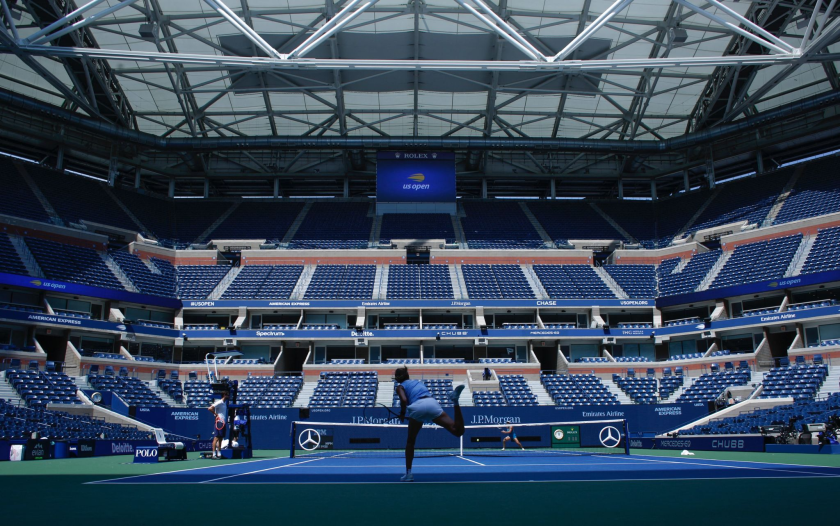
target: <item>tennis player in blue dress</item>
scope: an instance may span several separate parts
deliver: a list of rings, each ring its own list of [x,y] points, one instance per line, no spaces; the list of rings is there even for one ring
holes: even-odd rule
[[[410,379],[407,366],[396,370],[395,377],[397,384],[396,392],[400,400],[400,420],[409,419],[408,428],[408,435],[405,452],[406,464],[406,473],[400,480],[404,482],[410,482],[414,480],[411,470],[414,456],[416,439],[424,423],[434,423],[445,429],[455,436],[460,438],[464,433],[464,422],[459,402],[460,395],[466,385],[459,385],[447,396],[454,404],[454,420],[445,412],[437,401],[429,392],[423,382]]]
[[[502,449],[504,452],[507,442],[512,439],[523,451],[525,449],[517,438],[513,425],[508,425],[510,426],[506,428],[502,428],[502,433],[508,435],[503,438],[502,445]]]

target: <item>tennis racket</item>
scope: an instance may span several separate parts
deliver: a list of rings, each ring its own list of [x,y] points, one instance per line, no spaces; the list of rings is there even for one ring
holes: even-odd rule
[[[372,406],[368,406],[364,407],[363,416],[365,422],[374,423],[386,423],[393,419],[399,420],[399,413],[395,412],[387,406],[381,403],[377,403]]]

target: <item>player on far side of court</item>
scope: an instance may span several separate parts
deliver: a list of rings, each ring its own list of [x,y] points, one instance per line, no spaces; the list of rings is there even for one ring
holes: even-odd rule
[[[501,428],[501,433],[508,435],[503,438],[502,443],[502,449],[504,452],[507,442],[512,439],[523,451],[525,449],[518,439],[515,432],[512,424],[505,428]]]
[[[227,420],[227,401],[228,393],[224,392],[221,398],[211,405],[208,410],[215,415],[212,446],[212,459],[221,459],[221,445],[225,435]]]
[[[460,384],[447,396],[454,404],[454,420],[445,412],[437,401],[429,392],[423,382],[410,379],[407,367],[403,367],[395,371],[395,379],[397,383],[396,391],[400,401],[400,420],[409,419],[407,441],[405,450],[406,466],[406,473],[400,480],[404,482],[413,482],[412,467],[414,456],[416,439],[424,423],[435,423],[448,431],[457,438],[464,435],[464,422],[459,402],[459,397],[466,385]]]

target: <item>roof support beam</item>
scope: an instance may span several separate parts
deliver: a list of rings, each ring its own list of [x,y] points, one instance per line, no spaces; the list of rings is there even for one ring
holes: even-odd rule
[[[340,31],[349,23],[378,2],[378,0],[370,0],[363,4],[355,11],[351,12],[352,8],[359,4],[363,0],[350,0],[347,6],[329,20],[295,49],[289,53],[288,58],[292,59],[302,57],[315,48],[322,42],[336,33]]]
[[[480,0],[456,0],[457,3],[466,9],[503,38],[530,58],[536,61],[547,61],[546,57],[490,8]],[[467,2],[471,1],[487,14],[485,17]]]
[[[76,17],[68,18],[70,15],[63,17],[46,28],[26,38],[23,42],[27,44],[43,45],[55,39],[84,27],[100,18],[105,17],[127,6],[136,2],[138,0],[125,0],[117,4],[102,11],[96,13],[56,32],[45,35],[47,36],[35,37],[47,29],[54,28],[57,24],[61,25],[66,21]],[[94,0],[91,4],[101,2],[98,0]]]
[[[244,21],[240,18],[222,2],[214,0],[205,0],[203,1],[218,12],[253,43],[269,56],[278,59],[286,58],[269,44],[254,30]]]
[[[551,62],[563,61],[566,58],[578,48],[605,24],[610,21],[613,17],[629,5],[634,0],[617,0],[594,21],[581,32],[559,52],[548,60]]]

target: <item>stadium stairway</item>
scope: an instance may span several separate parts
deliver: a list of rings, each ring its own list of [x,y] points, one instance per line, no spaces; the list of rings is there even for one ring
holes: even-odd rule
[[[388,290],[388,278],[390,265],[381,265],[377,267],[374,279],[373,290],[373,299],[386,299]]]
[[[378,245],[380,239],[382,226],[383,216],[381,215],[375,215],[372,223],[370,235],[369,242],[371,246]]]
[[[390,381],[380,381],[378,384],[377,392],[375,400],[375,403],[384,405],[389,408],[393,402],[393,382],[389,380]]]
[[[672,403],[680,397],[694,382],[696,378],[692,377],[684,377],[684,385],[679,388],[668,398],[661,401],[664,403]]]
[[[314,203],[313,201],[307,201],[304,206],[289,228],[289,229],[281,240],[281,244],[286,244],[286,246],[291,242],[299,228],[303,222],[306,216]]]
[[[292,406],[293,407],[302,408],[309,407],[309,402],[313,394],[318,383],[318,379],[314,380],[316,381],[304,382],[298,395]]]
[[[722,256],[718,258],[718,260],[712,267],[696,289],[696,291],[704,291],[708,289],[734,253],[734,249],[729,251],[723,251]]]
[[[790,277],[799,275],[804,267],[815,241],[817,236],[803,236],[800,245],[797,249],[785,274],[784,277]]]
[[[620,299],[627,299],[630,297],[611,276],[607,272],[603,267],[593,267],[594,272],[599,275],[601,279],[614,294]]]
[[[549,405],[547,406],[555,405],[555,402],[542,384],[539,380],[528,380],[527,384],[531,391],[537,398],[537,403],[540,405]]]
[[[840,366],[829,366],[828,374],[822,385],[817,393],[817,398],[825,398],[830,394],[840,391]]]
[[[466,248],[466,239],[462,224],[459,215],[450,215],[453,226],[453,229],[456,237],[456,241],[461,249]]]
[[[631,399],[630,399],[624,391],[610,379],[602,379],[602,384],[606,386],[610,393],[616,397],[618,401],[621,405],[633,405],[636,403]]]
[[[113,273],[127,291],[132,292],[139,292],[138,290],[130,279],[110,256],[104,252],[100,252],[99,254],[105,264]]]
[[[158,396],[168,405],[172,407],[177,407],[184,408],[188,405],[184,402],[180,403],[175,401],[168,393],[164,391],[159,388],[156,381],[150,381],[152,382],[147,382],[152,392]]]
[[[534,272],[532,265],[520,265],[524,275],[531,288],[534,292],[537,299],[546,299],[550,298],[549,294],[544,288],[541,282]]]
[[[768,212],[768,214],[760,226],[762,227],[772,225],[787,199],[790,195],[795,185],[805,168],[805,164],[800,164],[796,169],[788,182],[779,195],[771,208]]]
[[[201,243],[210,238],[211,234],[242,204],[242,201],[236,201],[225,211],[203,232],[194,240],[194,243]]]
[[[47,213],[50,217],[51,222],[60,226],[65,226],[64,222],[48,200],[34,181],[30,176],[24,164],[16,161],[14,164],[24,180]]]
[[[460,265],[449,265],[450,269],[450,273],[455,299],[467,299],[468,297],[467,289],[462,270]]]
[[[43,278],[45,275],[21,236],[10,234],[8,234],[8,238],[14,247],[27,270],[30,276]]]
[[[112,192],[111,188],[107,186],[103,186],[104,191],[119,207],[137,226],[141,232],[145,235],[150,231],[116,195]]]
[[[291,294],[291,299],[303,299],[305,295],[306,290],[308,287],[316,267],[314,264],[305,266],[297,283]]]
[[[213,290],[207,298],[213,300],[220,299],[224,293],[234,281],[237,275],[241,272],[242,268],[241,266],[237,267],[233,267],[225,276]]]
[[[721,191],[722,187],[718,186],[711,194],[707,200],[699,207],[695,213],[681,229],[675,234],[674,239],[682,238],[685,234],[701,216]]]
[[[15,390],[8,382],[6,378],[6,371],[4,371],[0,373],[0,399],[6,400],[9,403],[16,406],[24,407],[27,405]]]
[[[535,230],[546,244],[552,248],[555,248],[554,242],[550,235],[548,234],[528,207],[524,201],[520,201],[519,205],[523,212],[530,222]]]
[[[638,243],[639,241],[628,232],[617,222],[604,211],[593,202],[590,202],[589,205],[594,210],[600,215],[627,240],[632,243]]]

